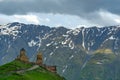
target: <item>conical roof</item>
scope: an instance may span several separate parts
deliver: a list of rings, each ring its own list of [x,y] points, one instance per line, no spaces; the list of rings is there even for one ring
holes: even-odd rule
[[[25,49],[23,48],[19,51],[25,51]]]

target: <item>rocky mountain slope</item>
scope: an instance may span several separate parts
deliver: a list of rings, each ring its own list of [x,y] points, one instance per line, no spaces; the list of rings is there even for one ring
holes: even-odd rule
[[[95,52],[93,56],[91,56],[91,57],[84,67],[82,69],[80,73],[79,79],[82,80],[119,80],[120,78],[120,58],[119,58],[120,56],[115,56],[114,53],[112,53],[109,49],[109,53],[108,50],[107,50],[103,52],[100,51],[96,53]]]
[[[28,50],[27,53],[31,61],[35,61],[35,58],[34,58],[38,51],[44,52],[43,53],[44,59],[44,63],[52,65],[57,65],[58,70],[58,74],[59,73],[64,76],[69,80],[79,80],[80,78],[81,70],[83,70],[83,69],[90,60],[91,63],[92,56],[95,55],[94,52],[99,51],[103,51],[102,54],[107,48],[108,52],[110,49],[114,56],[119,56],[120,49],[119,51],[120,45],[120,28],[119,26],[115,26],[103,27],[102,28],[96,27],[84,28],[84,27],[73,29],[69,29],[62,27],[52,28],[47,26],[41,25],[25,24],[16,22],[14,23],[10,23],[5,25],[1,25],[0,28],[0,65],[1,65],[13,60],[19,53],[19,49],[23,48],[23,47]]]

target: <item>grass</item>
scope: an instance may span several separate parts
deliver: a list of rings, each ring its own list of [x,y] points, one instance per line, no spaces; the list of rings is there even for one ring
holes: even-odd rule
[[[118,64],[119,65],[117,60],[116,59],[116,55],[114,53],[110,53],[112,52],[108,49],[106,50],[100,50],[93,55],[95,56],[91,57],[91,58],[87,63],[85,67],[81,70],[80,76],[80,80],[120,80],[119,76],[117,76],[116,75],[119,75],[119,68]],[[115,64],[117,63],[118,65]],[[117,77],[113,77],[115,76],[116,76]],[[111,54],[108,54],[109,53]],[[101,64],[98,64],[99,63]],[[119,79],[116,79],[117,78]]]
[[[107,54],[112,54],[113,53],[112,50],[108,49],[99,49],[95,51],[94,54],[99,53],[104,54],[102,53]]]
[[[13,62],[6,64],[2,66],[0,66],[0,74],[1,74],[14,71],[22,69],[26,69],[31,67],[33,65],[26,63],[22,62],[18,60],[14,60]]]
[[[30,71],[28,72],[23,74],[19,74],[13,73],[12,75],[8,76],[4,76],[0,78],[0,80],[63,80],[63,78],[56,74],[48,72],[40,72],[34,71]]]
[[[44,68],[42,67],[40,67],[36,69],[29,71],[27,71],[23,73],[19,73],[19,74],[15,72],[18,70],[28,69],[28,68],[32,67],[32,65],[27,63],[22,62],[18,60],[14,60],[13,62],[6,64],[2,66],[0,66],[0,80],[64,80],[64,78],[55,73],[50,72]]]

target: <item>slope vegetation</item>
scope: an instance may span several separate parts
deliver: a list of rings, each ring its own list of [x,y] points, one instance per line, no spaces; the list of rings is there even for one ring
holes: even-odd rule
[[[18,60],[14,60],[13,62],[6,64],[2,66],[0,66],[0,80],[64,80],[64,78],[59,76],[58,74],[54,73],[48,71],[42,67],[35,65],[34,65],[27,63],[22,62]]]

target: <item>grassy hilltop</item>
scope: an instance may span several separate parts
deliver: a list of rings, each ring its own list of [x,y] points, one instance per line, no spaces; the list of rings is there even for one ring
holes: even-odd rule
[[[64,80],[64,78],[55,73],[53,73],[49,71],[44,68],[37,65],[33,65],[28,63],[24,63],[24,62],[17,60],[15,60],[11,62],[2,66],[0,66],[0,80]]]

